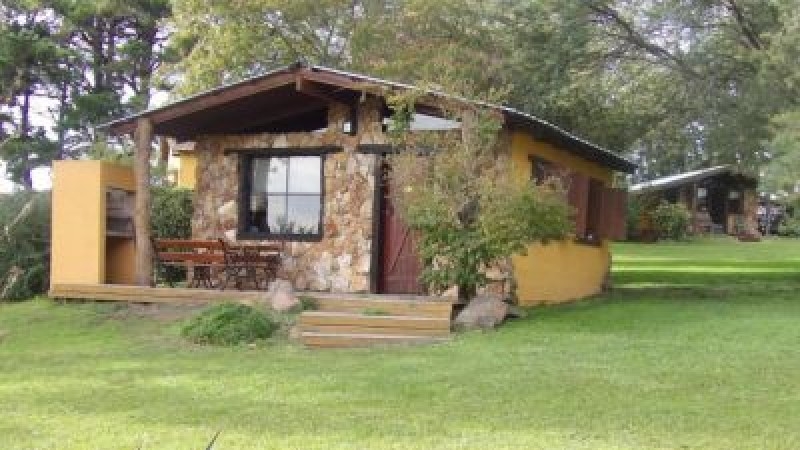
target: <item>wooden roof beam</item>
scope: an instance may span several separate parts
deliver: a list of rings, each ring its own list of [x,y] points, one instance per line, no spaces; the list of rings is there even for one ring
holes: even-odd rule
[[[296,79],[292,73],[285,73],[262,79],[257,79],[252,82],[216,90],[210,91],[206,94],[178,102],[165,109],[156,110],[146,115],[155,126],[161,123],[186,115],[208,109],[246,97],[265,91],[290,84]],[[132,133],[136,127],[136,120],[130,120],[111,126],[110,130],[116,134]]]
[[[270,108],[271,112],[260,114],[251,113],[252,117],[248,119],[238,116],[226,121],[218,121],[213,126],[203,127],[210,134],[217,132],[236,132],[258,126],[304,114],[327,107],[327,104],[315,100],[308,103],[296,103],[288,105],[280,105]]]

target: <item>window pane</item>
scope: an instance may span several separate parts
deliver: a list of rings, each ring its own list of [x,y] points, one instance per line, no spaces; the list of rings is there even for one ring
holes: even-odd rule
[[[321,169],[321,162],[322,158],[318,156],[298,156],[290,158],[289,167],[289,193],[320,193]]]
[[[277,193],[286,192],[286,184],[287,170],[289,163],[289,158],[270,158],[267,160],[269,163],[269,172],[267,182],[267,192],[272,193]]]
[[[319,232],[319,227],[321,207],[321,201],[319,196],[313,195],[290,195],[288,198],[288,210],[287,208],[288,222],[292,233],[297,234],[315,234]]]
[[[286,197],[283,195],[268,195],[267,219],[267,223],[270,233],[284,233],[287,224],[286,215]]]
[[[252,177],[251,179],[252,193],[262,193],[266,191],[268,170],[269,166],[269,159],[256,158],[252,160]]]

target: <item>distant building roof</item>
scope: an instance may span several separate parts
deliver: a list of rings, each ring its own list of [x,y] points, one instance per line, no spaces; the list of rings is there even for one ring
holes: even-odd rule
[[[321,86],[335,88],[316,93],[351,101],[360,96],[365,84],[400,90],[412,90],[421,88],[410,85],[334,69],[302,63],[296,63],[259,76],[210,90],[176,102],[116,120],[104,125],[113,134],[132,133],[137,119],[147,117],[152,121],[156,134],[174,137],[180,140],[191,140],[204,132],[224,133],[226,129],[242,128],[246,116],[260,113],[266,108],[270,111],[290,105],[293,96],[305,96],[308,102],[319,102],[319,98],[288,88],[301,80],[307,80]],[[477,102],[436,91],[426,90],[427,94],[462,102],[482,105],[503,113],[509,124],[529,128],[538,138],[558,145],[580,157],[631,174],[637,165],[622,156],[574,135],[559,127],[535,116],[504,106]],[[306,115],[317,114],[322,104],[317,104],[318,110],[303,111]]]
[[[755,182],[756,178],[751,176],[742,174],[736,171],[732,165],[719,165],[713,167],[686,172],[655,179],[630,186],[629,191],[636,192],[665,189],[701,180],[713,176],[723,174],[737,175],[751,179]]]

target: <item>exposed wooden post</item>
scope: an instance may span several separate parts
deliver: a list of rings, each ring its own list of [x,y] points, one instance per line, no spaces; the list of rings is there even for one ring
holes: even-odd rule
[[[150,209],[151,205],[150,186],[150,164],[151,148],[153,137],[153,126],[150,118],[139,118],[136,123],[136,129],[134,133],[135,148],[134,155],[134,177],[136,189],[134,219],[136,251],[135,264],[135,276],[136,284],[142,286],[152,286],[152,252],[150,236]]]

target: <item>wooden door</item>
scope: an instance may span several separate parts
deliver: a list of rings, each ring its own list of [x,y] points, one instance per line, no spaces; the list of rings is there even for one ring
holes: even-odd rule
[[[381,199],[380,228],[379,238],[380,254],[380,263],[378,281],[378,292],[386,294],[421,294],[424,290],[419,280],[422,266],[416,250],[416,239],[413,232],[405,225],[392,204],[388,183],[384,181],[380,190]]]

